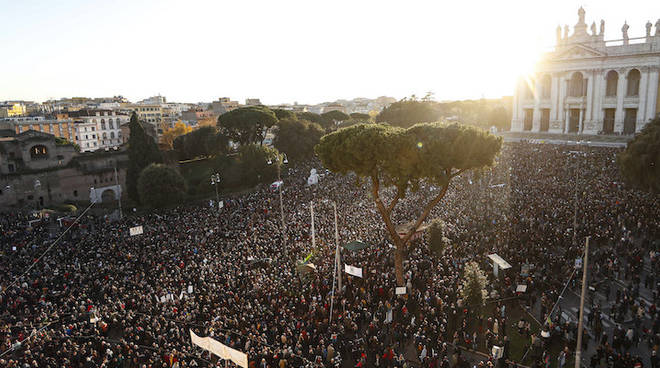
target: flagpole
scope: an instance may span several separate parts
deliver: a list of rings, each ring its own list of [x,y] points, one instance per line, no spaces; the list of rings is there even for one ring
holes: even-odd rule
[[[335,224],[335,237],[336,245],[335,258],[333,276],[333,282],[331,296],[331,303],[329,321],[330,322],[332,321],[334,300],[335,288],[338,270],[337,269],[339,261],[339,245],[338,238],[337,219],[336,202],[333,201],[334,214]],[[341,285],[340,287],[341,290]],[[340,283],[341,284],[341,280]]]
[[[310,201],[311,222],[312,244],[312,252],[315,248],[315,231],[314,218],[313,201]]]
[[[586,238],[585,248],[584,261],[582,265],[583,269],[582,286],[581,291],[580,306],[578,327],[578,331],[576,346],[576,350],[575,367],[580,368],[581,362],[581,348],[583,332],[584,306],[585,297],[587,280],[587,266],[588,262],[589,242],[590,238],[588,235]]]
[[[336,262],[338,269],[339,267],[339,272],[337,273],[338,283],[338,287],[341,293],[342,288],[342,284],[340,256],[339,238],[338,229],[338,219],[337,214],[336,201],[333,201],[334,212],[335,228],[336,253]]]

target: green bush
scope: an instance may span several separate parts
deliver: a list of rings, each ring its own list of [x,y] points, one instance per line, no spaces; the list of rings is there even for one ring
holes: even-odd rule
[[[445,235],[446,229],[446,225],[443,221],[438,219],[434,219],[431,223],[430,227],[427,229],[428,239],[428,243],[429,249],[433,251],[437,255],[441,255],[449,244],[449,239]]]
[[[155,208],[168,206],[181,203],[185,196],[186,188],[186,184],[183,178],[178,171],[170,167],[160,164],[151,164],[141,172],[138,181],[138,190],[141,203]]]

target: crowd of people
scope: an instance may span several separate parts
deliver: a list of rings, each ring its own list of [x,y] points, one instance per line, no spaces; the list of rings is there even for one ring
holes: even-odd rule
[[[564,366],[575,351],[576,321],[565,321],[558,300],[565,288],[580,290],[574,259],[582,257],[585,236],[591,236],[589,285],[593,287],[583,343],[587,363],[595,367],[655,366],[660,330],[657,281],[660,210],[658,197],[624,187],[615,162],[618,149],[520,143],[505,144],[496,165],[481,175],[465,174],[454,179],[446,196],[429,217],[443,219],[450,244],[440,251],[430,249],[424,236],[406,248],[405,275],[406,295],[395,295],[394,247],[371,198],[369,182],[358,182],[355,177],[326,173],[315,186],[306,186],[308,170],[321,164],[312,162],[288,168],[283,187],[285,230],[281,225],[279,196],[266,185],[246,194],[224,197],[222,208],[196,203],[160,211],[130,213],[119,221],[86,216],[66,234],[50,234],[48,221],[30,222],[26,214],[6,213],[0,216],[0,283],[0,367],[168,367],[233,365],[191,344],[189,330],[200,336],[209,336],[248,355],[249,367],[456,367],[505,365]],[[486,303],[469,306],[461,297],[464,264],[475,260],[489,277]],[[359,251],[342,250],[341,262],[362,268],[363,278],[341,274],[341,288],[333,281],[335,242],[333,202],[337,205],[340,245],[359,239],[370,247]],[[400,201],[393,214],[396,223],[407,223],[421,214],[422,204],[441,189],[426,184]],[[494,277],[487,255],[495,252],[513,266]],[[647,344],[648,357],[635,353],[638,345]],[[143,234],[130,236],[129,227],[143,226]],[[502,359],[492,358],[493,346],[502,347]],[[314,247],[312,243],[311,205],[314,209]],[[650,301],[639,298],[642,290],[651,294]],[[384,188],[382,195],[390,199],[394,191]],[[603,323],[617,325],[609,334]],[[300,267],[303,258],[315,267]],[[528,286],[525,292],[516,292],[520,284]]]

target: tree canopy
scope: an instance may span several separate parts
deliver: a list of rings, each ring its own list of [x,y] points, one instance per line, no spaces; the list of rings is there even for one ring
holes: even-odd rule
[[[288,119],[284,120],[280,120],[274,141],[274,146],[281,152],[285,152],[290,160],[300,160],[313,157],[315,145],[319,142],[324,133],[324,131],[319,124],[314,123],[304,120],[295,120]]]
[[[139,203],[140,199],[138,189],[138,178],[143,169],[152,163],[157,163],[161,162],[161,155],[156,144],[151,137],[148,136],[138,119],[137,114],[133,113],[129,122],[130,136],[128,142],[128,157],[129,161],[127,171],[126,184],[129,198]]]
[[[174,140],[173,147],[177,154],[179,159],[192,159],[198,157],[206,156],[206,157],[228,152],[228,138],[221,133],[217,132],[216,128],[212,126],[204,126],[187,134],[178,137]]]
[[[160,164],[151,164],[142,171],[139,177],[138,184],[139,195],[142,203],[151,207],[162,207],[171,205],[181,203],[185,195],[186,188],[185,181],[178,171],[170,167]]]
[[[230,111],[219,116],[217,125],[220,132],[231,139],[232,141],[237,142],[243,145],[251,143],[261,143],[265,137],[264,130],[271,127],[277,123],[278,119],[273,111],[264,106],[246,106]]]
[[[371,120],[371,116],[368,114],[363,113],[359,113],[355,112],[350,114],[350,117],[352,120],[364,122],[368,122]]]
[[[279,155],[277,150],[270,147],[253,144],[240,146],[238,159],[242,184],[250,186],[260,183],[271,182],[277,177],[277,168],[280,163],[278,159]],[[268,163],[270,160],[271,164]]]
[[[324,166],[334,172],[345,174],[352,172],[362,178],[371,179],[372,198],[397,248],[395,259],[397,281],[400,286],[403,282],[403,249],[433,208],[444,196],[449,186],[451,179],[466,171],[491,166],[501,147],[501,138],[474,127],[455,124],[426,123],[415,125],[407,129],[385,125],[369,124],[361,124],[341,129],[323,137],[315,149]],[[417,190],[422,182],[438,187],[438,194],[423,206],[423,211],[405,236],[399,236],[392,218],[392,212],[399,200],[405,196],[408,190]],[[381,186],[394,186],[397,190],[395,196],[387,206],[382,201],[380,192]]]
[[[660,193],[660,114],[655,119],[648,123],[639,134],[638,134],[628,143],[626,149],[618,156],[618,161],[621,172],[627,184],[633,187],[656,194]]]
[[[162,142],[169,150],[173,149],[173,143],[176,138],[191,132],[192,128],[180,121],[175,123],[174,127],[169,128],[164,131],[161,137]]]
[[[282,109],[271,109],[274,113],[278,120],[291,119],[295,119],[297,118],[295,113],[291,111]]]
[[[421,101],[414,99],[403,99],[392,104],[381,111],[376,117],[375,121],[378,123],[387,123],[391,125],[406,128],[418,123],[431,122],[437,121],[440,115],[434,107],[434,102],[428,101]]]

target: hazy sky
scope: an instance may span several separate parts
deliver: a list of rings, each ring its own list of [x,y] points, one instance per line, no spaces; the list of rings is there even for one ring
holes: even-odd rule
[[[342,98],[392,96],[396,98],[433,91],[437,100],[511,96],[517,74],[530,68],[537,53],[554,45],[556,27],[560,24],[575,25],[579,6],[585,6],[587,23],[606,19],[606,39],[620,39],[623,21],[628,20],[630,37],[644,36],[644,23],[660,19],[660,0],[622,1],[599,0],[583,1],[451,1],[277,0],[257,1],[135,0],[123,1],[66,0],[32,1],[0,0],[0,99],[22,99],[42,101],[51,98],[78,96],[94,97],[120,95],[136,100],[160,93],[172,101],[189,102],[210,101],[224,95],[242,101],[247,97],[256,97],[266,104],[289,102],[316,103]]]

